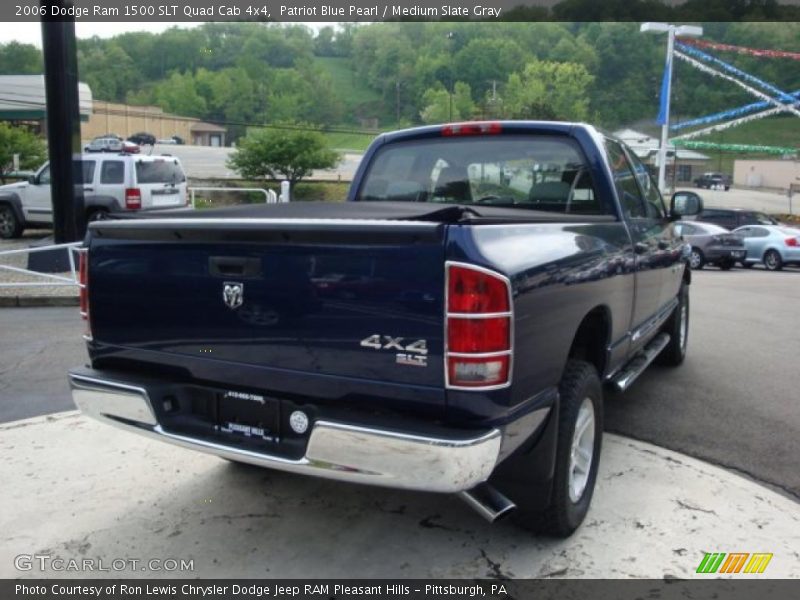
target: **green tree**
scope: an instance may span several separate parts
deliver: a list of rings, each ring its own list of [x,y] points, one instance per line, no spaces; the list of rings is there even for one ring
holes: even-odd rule
[[[44,142],[36,135],[23,128],[13,126],[5,122],[0,122],[0,181],[5,182],[6,177],[13,169],[13,158],[15,154],[19,154],[19,163],[20,169],[33,169],[39,167],[46,158],[46,150]]]
[[[594,79],[582,64],[564,63],[534,60],[526,65],[521,74],[512,74],[509,78],[505,91],[504,110],[509,117],[525,119],[536,118],[571,120],[586,120],[589,115],[589,102],[588,89]]]
[[[227,166],[236,171],[243,177],[249,179],[265,178],[274,179],[286,179],[293,185],[310,174],[315,169],[329,169],[335,167],[340,159],[339,154],[328,148],[323,134],[317,130],[307,129],[270,128],[253,130],[240,140],[239,145],[227,162]]]
[[[452,99],[452,112],[450,92],[442,84],[438,84],[427,90],[423,96],[423,108],[420,115],[423,122],[429,124],[466,120],[471,119],[475,108],[471,95],[470,86],[463,82],[456,82]]]
[[[39,74],[43,72],[42,52],[33,45],[18,43],[20,42],[12,41],[6,44],[0,44],[0,74]]]
[[[207,112],[206,100],[198,92],[195,77],[188,71],[182,74],[174,71],[168,79],[163,81],[156,86],[153,95],[158,105],[167,112],[183,116],[197,117],[201,118],[205,116]]]

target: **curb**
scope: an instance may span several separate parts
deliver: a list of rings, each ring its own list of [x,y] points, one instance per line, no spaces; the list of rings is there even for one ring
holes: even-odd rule
[[[79,296],[8,296],[0,297],[0,308],[33,307],[67,307],[79,306]]]

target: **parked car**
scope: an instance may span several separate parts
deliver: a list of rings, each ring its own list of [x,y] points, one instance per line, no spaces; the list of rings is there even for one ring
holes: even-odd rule
[[[174,135],[170,138],[178,145],[184,145],[185,141],[182,137],[177,135]]]
[[[702,206],[687,198],[668,212],[655,184],[634,152],[591,126],[573,123],[479,122],[410,129],[381,135],[368,147],[344,203],[312,202],[234,207],[171,217],[97,221],[90,226],[80,270],[90,365],[69,371],[75,404],[86,414],[128,430],[236,461],[343,481],[460,495],[490,521],[514,511],[520,525],[566,537],[581,524],[589,508],[597,475],[603,429],[603,383],[623,391],[655,360],[676,367],[685,359],[688,338],[690,270],[686,243],[674,231],[675,219]],[[501,177],[503,164],[512,164],[535,177]],[[346,280],[329,298],[318,292]]]
[[[176,145],[177,143],[174,138],[162,138],[164,139],[159,139],[155,142],[161,145]]]
[[[121,152],[120,154],[85,154],[78,160],[73,161],[75,182],[83,186],[84,202],[87,220],[92,221],[100,219],[111,213],[116,213],[180,207],[188,205],[186,179],[179,160],[173,157],[155,156],[135,156]],[[27,181],[0,186],[0,238],[18,238],[26,228],[37,226],[49,227],[52,223],[52,207],[49,162],[45,164]]]
[[[796,265],[800,264],[800,229],[779,225],[749,225],[736,229],[733,233],[742,238],[747,250],[743,266],[750,267],[758,263],[763,263],[766,269],[773,271],[781,270],[783,266],[791,264]]]
[[[89,153],[96,152],[122,152],[124,147],[124,141],[116,137],[99,137],[94,139],[84,147],[84,151]]]
[[[156,139],[154,135],[144,132],[138,132],[128,137],[128,141],[140,145],[153,145],[156,143]]]
[[[773,225],[780,224],[777,220],[763,212],[745,209],[734,208],[730,209],[726,208],[704,208],[701,213],[696,216],[695,220],[710,223],[712,223],[731,231],[739,227],[752,224]],[[700,197],[692,191],[680,191],[676,194],[681,197]]]
[[[730,189],[732,181],[731,175],[715,172],[707,172],[700,177],[695,179],[694,183],[697,187],[711,189],[723,189],[727,191]]]
[[[685,239],[691,246],[691,253],[689,263],[693,270],[700,270],[707,264],[718,266],[721,270],[729,270],[738,262],[744,261],[746,254],[746,249],[742,238],[715,224],[692,221],[680,221],[675,224],[675,231]]]

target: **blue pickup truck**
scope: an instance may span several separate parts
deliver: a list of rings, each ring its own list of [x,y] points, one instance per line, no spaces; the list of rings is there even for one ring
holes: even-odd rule
[[[558,536],[569,536],[585,518],[593,493],[601,447],[604,385],[624,390],[654,360],[676,366],[684,360],[688,333],[690,272],[686,245],[674,231],[673,220],[701,211],[698,198],[672,199],[669,211],[643,165],[622,143],[585,124],[538,122],[474,122],[411,129],[380,135],[367,150],[345,202],[250,206],[177,214],[171,217],[106,220],[91,224],[81,262],[81,310],[86,322],[90,365],[69,372],[74,401],[84,413],[128,430],[235,461],[349,482],[460,495],[490,521],[510,514],[524,527]]]

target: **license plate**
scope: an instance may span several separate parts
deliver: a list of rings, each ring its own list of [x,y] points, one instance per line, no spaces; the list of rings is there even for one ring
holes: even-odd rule
[[[172,195],[177,194],[179,190],[176,188],[164,188],[160,189],[155,189],[151,191],[151,195]]]
[[[255,394],[229,391],[221,393],[218,398],[218,427],[221,432],[246,439],[259,440],[270,442],[279,442],[279,400]]]
[[[731,256],[735,258],[744,258],[747,252],[743,251],[731,251]]]

